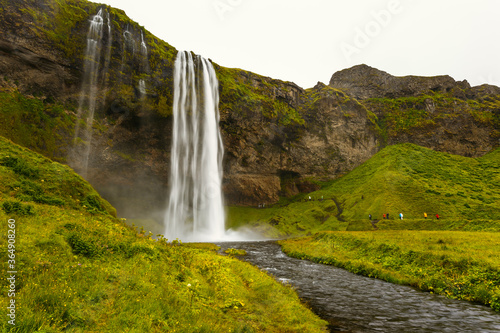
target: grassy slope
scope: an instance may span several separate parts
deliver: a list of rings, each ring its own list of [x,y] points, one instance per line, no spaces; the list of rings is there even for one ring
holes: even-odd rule
[[[61,160],[61,151],[65,151],[62,143],[68,141],[73,130],[75,119],[70,113],[67,108],[60,104],[56,103],[50,103],[42,99],[31,96],[27,97],[12,88],[1,88],[2,84],[0,83],[0,123],[0,135],[4,136],[19,144],[37,152],[42,153],[49,158]],[[8,79],[1,77],[0,80],[7,81]]]
[[[320,232],[311,237],[282,241],[283,250],[291,256],[346,268],[353,272],[397,283],[412,285],[423,290],[438,293],[453,298],[478,302],[500,311],[500,249],[497,245],[500,239],[500,211],[500,149],[476,159],[441,153],[410,144],[402,144],[385,148],[368,161],[345,176],[323,186],[321,190],[286,201],[280,206],[263,209],[239,208],[233,207],[230,211],[233,216],[239,216],[246,211],[251,212],[249,219],[272,222],[279,231],[290,233],[306,233],[323,230],[337,230]],[[375,219],[380,219],[383,213],[390,213],[390,220],[381,220],[377,223],[378,231],[374,232],[367,214],[372,214]],[[398,212],[403,212],[405,219],[401,221],[397,218]],[[423,212],[428,212],[429,219],[423,219]],[[442,216],[438,221],[434,217],[435,212]],[[335,200],[342,210],[340,215]],[[313,200],[306,200],[310,194]]]
[[[429,228],[437,229],[441,224],[423,220],[424,211],[433,219],[436,212],[449,223],[442,227],[448,229],[450,220],[455,221],[455,228],[460,229],[474,221],[482,221],[487,224],[500,219],[500,203],[497,199],[500,195],[500,150],[498,149],[480,158],[474,159],[438,152],[411,144],[401,144],[386,147],[361,166],[333,182],[324,184],[321,190],[286,200],[271,208],[261,209],[230,207],[229,212],[230,226],[246,223],[255,224],[265,222],[275,226],[274,235],[285,234],[297,234],[325,230],[368,230],[372,228],[367,217],[370,213],[374,219],[381,219],[383,213],[389,213],[390,220],[379,222],[378,228],[398,228],[397,215],[402,212],[405,218],[405,228],[420,228],[418,223],[424,223]],[[493,230],[499,230],[496,226],[492,225]],[[309,194],[313,200],[307,201]],[[338,207],[342,210],[340,215]]]
[[[55,332],[65,330],[71,332],[118,332],[126,329],[130,332],[153,332],[158,331],[181,332],[282,332],[323,331],[325,324],[302,305],[293,289],[275,282],[272,278],[250,265],[228,257],[221,256],[210,250],[152,240],[148,235],[138,234],[114,216],[114,209],[106,202],[82,179],[65,166],[58,164],[0,137],[0,217],[2,221],[16,219],[16,291],[17,317],[14,332]],[[7,262],[7,223],[2,223],[0,250],[1,262]],[[0,315],[5,318],[6,305],[9,300],[5,292],[0,296],[2,307]],[[8,330],[7,320],[2,320],[2,331]],[[4,292],[7,286],[5,278],[1,284]]]

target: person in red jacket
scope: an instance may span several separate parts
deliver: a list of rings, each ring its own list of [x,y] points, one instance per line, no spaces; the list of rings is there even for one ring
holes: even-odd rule
[[[439,219],[439,214],[436,214],[436,219]]]

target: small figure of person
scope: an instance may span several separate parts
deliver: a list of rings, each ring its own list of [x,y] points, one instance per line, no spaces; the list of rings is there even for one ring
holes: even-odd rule
[[[386,219],[386,214],[384,212],[383,216],[383,219]]]
[[[401,213],[399,214],[400,220],[403,220],[403,213]]]
[[[372,220],[372,216],[373,215],[369,214],[369,219]]]
[[[424,218],[427,219],[427,214],[428,213],[424,212]]]
[[[436,219],[439,219],[439,214],[436,214]]]
[[[311,196],[309,196],[309,201],[311,201]]]
[[[389,213],[386,214],[386,219],[389,219]]]

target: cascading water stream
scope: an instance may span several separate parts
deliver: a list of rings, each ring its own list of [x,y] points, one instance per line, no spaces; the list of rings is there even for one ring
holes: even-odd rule
[[[147,47],[145,42],[144,40],[143,33],[141,30],[141,54],[145,57],[147,57]]]
[[[169,239],[178,238],[189,241],[205,241],[223,239],[225,231],[225,218],[221,188],[223,147],[221,135],[219,130],[218,91],[218,83],[214,69],[209,61],[199,56],[194,57],[188,52],[179,52],[175,64],[174,77],[173,132],[171,155],[170,192],[167,210],[165,216],[165,237]]]
[[[135,41],[130,31],[128,25],[126,29],[122,34],[123,39],[122,46],[122,55],[120,69],[119,84],[132,84],[127,77],[126,72],[131,68],[126,68],[127,64],[130,60],[130,55],[135,56]]]
[[[90,22],[89,30],[87,36],[87,44],[84,59],[83,77],[76,122],[73,141],[74,145],[68,157],[69,164],[80,174],[86,178],[88,169],[89,157],[91,152],[92,128],[96,108],[98,89],[98,80],[100,63],[104,21],[103,14],[107,14],[108,24],[108,53],[110,53],[111,43],[111,27],[109,23],[109,13],[100,9]],[[106,55],[106,66],[107,68],[109,62],[108,55]],[[81,128],[80,120],[84,120],[84,128]],[[78,139],[79,137],[83,142],[79,144]],[[105,68],[104,72],[108,69]]]
[[[111,26],[111,22],[109,13],[105,11],[106,15],[107,27],[108,38],[107,39],[106,51],[103,69],[102,71],[103,75],[102,74],[101,84],[103,88],[102,92],[102,96],[106,96],[108,91],[109,82],[109,79],[107,75],[111,60],[112,40],[113,42]],[[104,106],[104,98],[101,102],[100,108]]]
[[[146,88],[146,84],[144,79],[141,79],[139,80],[138,89],[141,95],[141,99],[145,99],[144,98],[147,92]]]
[[[146,73],[149,72],[149,68],[147,58],[148,51],[147,46],[144,40],[143,32],[141,30],[141,58],[142,56],[141,66],[142,72]],[[147,91],[146,86],[146,82],[142,77],[139,81],[138,88],[141,95],[141,99],[144,99],[146,95]]]

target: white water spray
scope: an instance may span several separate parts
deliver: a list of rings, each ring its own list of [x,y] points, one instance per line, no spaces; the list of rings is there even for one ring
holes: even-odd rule
[[[172,240],[177,238],[187,241],[208,241],[224,239],[225,231],[225,217],[221,187],[222,173],[223,143],[219,129],[218,92],[218,83],[214,69],[209,61],[199,56],[193,58],[190,52],[179,52],[175,63],[174,78],[173,133],[171,154],[170,193],[167,210],[165,216],[165,237]]]

